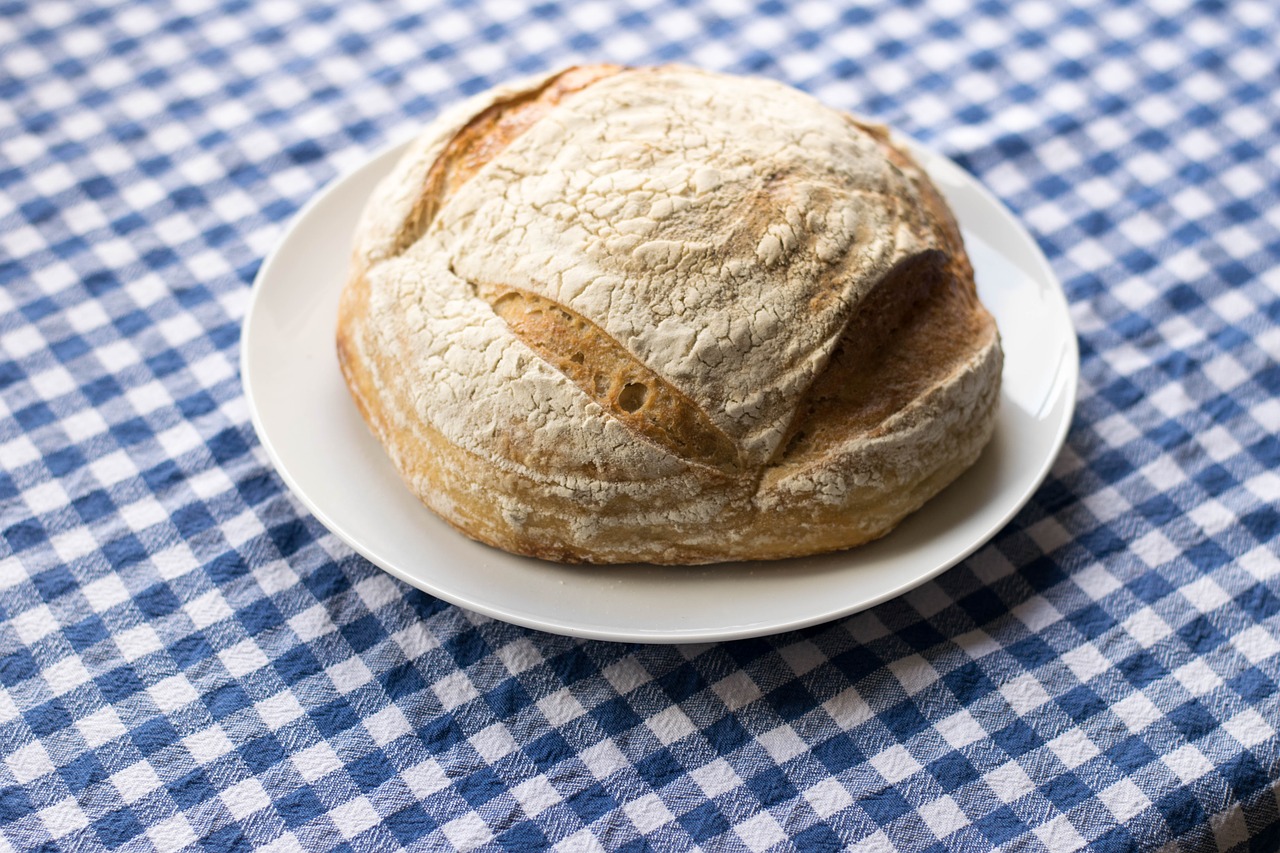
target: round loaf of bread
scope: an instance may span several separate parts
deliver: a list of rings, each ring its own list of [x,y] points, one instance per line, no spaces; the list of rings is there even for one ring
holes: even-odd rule
[[[468,536],[514,553],[561,561],[687,563],[780,558],[852,547],[883,535],[972,464],[992,434],[1003,358],[994,321],[978,300],[957,223],[923,170],[889,133],[780,84],[681,67],[629,68],[602,65],[576,68],[486,92],[441,115],[417,138],[370,199],[356,234],[352,269],[341,300],[337,340],[340,364],[358,407],[411,489],[434,511]]]

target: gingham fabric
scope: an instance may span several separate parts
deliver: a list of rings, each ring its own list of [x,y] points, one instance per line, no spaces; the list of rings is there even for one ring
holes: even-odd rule
[[[191,0],[168,2],[17,0],[0,4],[0,849],[538,850],[1065,851],[1280,850],[1280,636],[1280,6],[1274,3],[1165,0],[853,1],[583,0],[544,3]],[[695,646],[632,646],[558,638],[476,616],[400,584],[345,548],[286,491],[254,436],[238,374],[239,335],[253,275],[298,208],[332,178],[459,98],[507,78],[577,60],[674,61],[771,76],[898,127],[955,158],[1015,211],[1038,239],[1066,288],[1082,349],[1082,380],[1076,421],[1048,481],[1008,527],[961,565],[900,599],[828,625],[758,640]]]

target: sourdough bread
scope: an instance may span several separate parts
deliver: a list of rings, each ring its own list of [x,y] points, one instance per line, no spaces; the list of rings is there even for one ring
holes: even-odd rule
[[[850,547],[884,534],[973,463],[993,431],[1002,359],[995,323],[976,298],[971,268],[952,214],[924,172],[890,134],[777,83],[678,67],[628,69],[606,65],[575,68],[485,93],[442,115],[422,133],[370,199],[355,237],[352,270],[340,304],[339,362],[359,409],[409,485],[431,509],[474,539],[520,554],[565,561],[691,563],[785,557]]]

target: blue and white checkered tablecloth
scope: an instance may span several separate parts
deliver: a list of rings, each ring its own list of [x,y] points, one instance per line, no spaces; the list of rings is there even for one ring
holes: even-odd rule
[[[9,0],[0,14],[0,849],[557,850],[1167,851],[1280,850],[1280,114],[1280,7],[1272,0],[838,0],[577,0],[569,2],[302,0]],[[254,435],[237,371],[239,335],[252,277],[294,212],[328,181],[451,102],[506,78],[574,61],[681,62],[775,77],[900,128],[954,157],[1016,211],[1040,242],[1067,291],[1083,354],[1078,417],[1048,481],[1004,532],[958,567],[900,599],[828,625],[765,639],[699,646],[629,646],[551,636],[482,618],[404,586],[351,553],[286,491]]]

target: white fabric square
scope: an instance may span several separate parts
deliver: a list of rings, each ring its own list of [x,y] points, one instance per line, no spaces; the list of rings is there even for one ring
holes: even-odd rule
[[[353,656],[326,669],[326,673],[339,693],[346,695],[369,683],[373,678],[372,672],[360,657]]]
[[[907,778],[920,770],[922,765],[901,745],[895,745],[868,759],[870,763],[884,779],[890,783],[895,784]]]
[[[303,715],[304,710],[291,691],[287,690],[254,704],[255,710],[264,723],[270,730],[275,731]]]
[[[1153,610],[1149,607],[1144,607],[1122,623],[1124,630],[1131,635],[1142,648],[1149,648],[1172,633],[1170,626]]]
[[[743,781],[724,758],[719,758],[690,772],[690,777],[702,790],[708,798],[713,798],[721,794],[739,787]]]
[[[980,723],[966,710],[963,709],[940,721],[936,725],[937,730],[950,745],[958,749],[988,737],[987,733]]]
[[[291,757],[291,761],[304,780],[311,783],[341,769],[344,765],[332,748],[327,742],[322,741],[312,746],[294,753]]]
[[[147,692],[160,710],[167,713],[174,712],[199,699],[199,694],[184,675],[176,674],[161,681],[149,688]]]
[[[945,795],[923,805],[918,809],[920,816],[939,839],[945,838],[970,823],[968,817],[949,795]]]
[[[1049,695],[1037,679],[1029,674],[1025,674],[999,687],[1000,691],[1015,713],[1022,716],[1041,706],[1049,700]]]
[[[1202,660],[1196,659],[1174,670],[1173,676],[1194,696],[1201,696],[1223,685],[1223,679]]]
[[[1271,739],[1277,735],[1275,730],[1255,709],[1246,709],[1225,722],[1222,728],[1244,747],[1251,748]]]
[[[1075,828],[1066,815],[1060,815],[1050,821],[1034,828],[1033,832],[1045,846],[1045,848],[1053,853],[1070,853],[1085,846],[1086,841]]]
[[[76,721],[75,725],[89,748],[95,749],[125,734],[127,730],[121,722],[117,713],[113,707],[106,706]]]
[[[532,818],[540,814],[548,808],[562,801],[562,797],[545,775],[539,775],[517,785],[511,789],[511,793],[528,817]]]
[[[1125,822],[1136,816],[1150,806],[1150,800],[1134,782],[1128,779],[1123,779],[1098,793],[1098,797],[1112,813],[1119,822]]]
[[[439,699],[445,711],[450,711],[479,697],[479,693],[465,672],[459,671],[448,675],[431,685],[432,690]]]
[[[739,670],[714,683],[712,689],[731,713],[759,699],[762,695],[759,688],[746,672]]]
[[[1161,760],[1185,783],[1189,783],[1205,775],[1213,770],[1213,765],[1203,753],[1193,745],[1189,744],[1163,756]]]
[[[53,839],[59,839],[70,833],[89,825],[88,819],[75,797],[69,797],[38,811],[40,821]]]
[[[645,670],[641,664],[632,657],[626,657],[603,669],[602,674],[609,683],[620,695],[625,695],[641,685],[647,683],[652,680],[652,676]]]
[[[487,824],[476,812],[469,812],[443,825],[440,830],[450,842],[454,848],[460,851],[468,851],[487,843],[492,837],[492,833]]]
[[[195,761],[202,765],[210,763],[231,751],[234,747],[231,741],[221,727],[215,724],[209,727],[195,732],[183,739],[183,745]]]
[[[757,736],[759,743],[776,763],[781,764],[808,751],[809,747],[790,725],[784,724]]]
[[[495,723],[471,736],[469,742],[485,762],[492,763],[516,750],[518,746],[506,726],[501,723]]]
[[[637,830],[644,834],[648,834],[662,826],[674,820],[674,816],[660,797],[656,793],[651,793],[625,803],[623,809]]]
[[[124,802],[130,805],[160,787],[162,783],[150,763],[144,760],[136,763],[117,772],[110,777],[111,783],[119,792]]]
[[[219,798],[228,809],[236,820],[243,820],[252,814],[270,806],[271,801],[258,778],[249,778],[222,791]]]
[[[405,735],[410,734],[413,730],[403,712],[396,705],[391,705],[365,719],[364,724],[365,729],[380,748]]]
[[[754,853],[760,853],[786,840],[787,836],[782,828],[769,812],[763,811],[733,827],[735,832],[741,839],[743,843]]]
[[[546,718],[549,724],[559,727],[585,714],[586,710],[572,693],[569,688],[565,687],[540,700],[536,703],[540,711]]]
[[[1137,692],[1114,704],[1110,708],[1125,724],[1131,733],[1136,734],[1159,719],[1163,716],[1157,707],[1142,692]]]
[[[367,798],[361,796],[347,802],[331,810],[328,815],[341,834],[346,838],[350,839],[379,824],[382,819],[377,811]]]
[[[696,729],[685,713],[677,706],[673,705],[657,713],[644,722],[664,746],[669,745],[695,732]]]
[[[1012,803],[1034,790],[1035,785],[1020,764],[1016,761],[1010,761],[984,774],[983,779],[1001,801],[1007,803]]]
[[[890,670],[898,680],[907,694],[912,695],[924,689],[938,680],[939,676],[934,667],[918,655],[913,655],[893,661],[888,664]]]
[[[248,639],[217,653],[228,673],[236,678],[240,678],[261,668],[269,663],[268,658],[254,640]]]
[[[1073,769],[1099,755],[1100,751],[1090,738],[1080,729],[1070,729],[1048,743],[1047,746],[1068,769]]]

